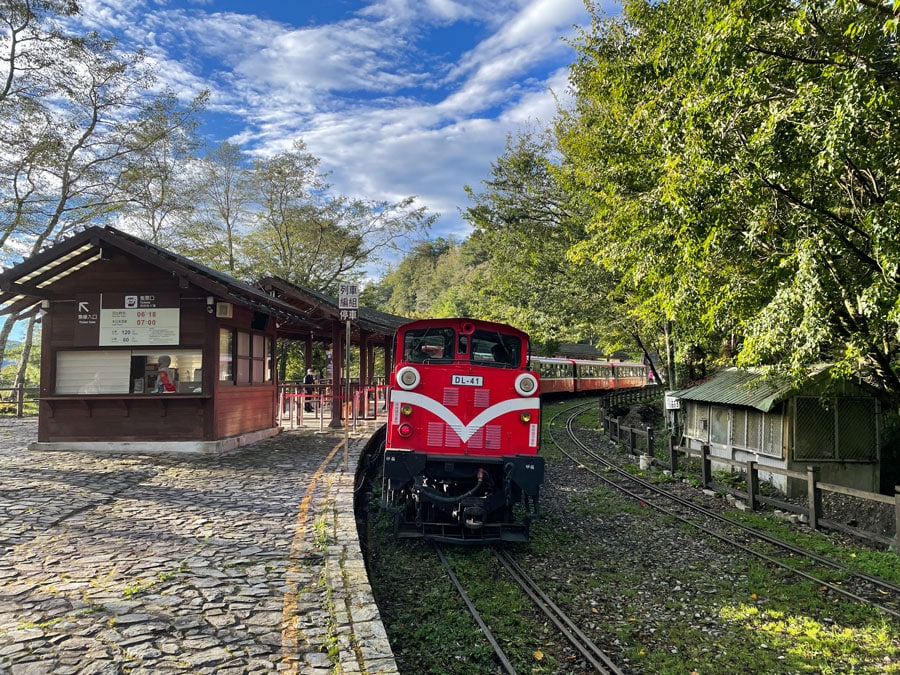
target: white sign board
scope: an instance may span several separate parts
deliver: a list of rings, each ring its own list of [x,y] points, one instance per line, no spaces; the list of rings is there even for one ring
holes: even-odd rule
[[[666,410],[678,410],[681,408],[680,403],[680,399],[673,396],[673,392],[665,392],[664,397],[664,405]]]
[[[340,282],[339,289],[339,301],[338,308],[342,310],[358,310],[359,285],[355,283]]]
[[[102,294],[99,322],[99,346],[159,345],[179,345],[180,313],[177,297],[170,297],[166,294]]]

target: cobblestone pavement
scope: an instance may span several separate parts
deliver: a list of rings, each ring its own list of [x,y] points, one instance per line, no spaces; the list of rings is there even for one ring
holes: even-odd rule
[[[36,420],[0,418],[0,535],[4,554],[0,563],[0,672],[14,675],[127,673],[396,673],[396,667],[368,585],[352,515],[353,469],[366,439],[351,440],[349,451],[340,432],[291,431],[222,457],[137,456],[28,451],[27,444],[36,439]],[[343,469],[347,449],[349,472]]]

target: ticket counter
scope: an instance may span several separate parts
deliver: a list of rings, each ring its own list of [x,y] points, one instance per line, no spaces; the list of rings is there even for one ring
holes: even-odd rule
[[[276,322],[307,330],[312,326],[292,307],[247,284],[112,228],[91,228],[0,274],[1,299],[10,306],[39,302],[42,319],[42,355],[40,409],[37,447],[44,449],[78,449],[143,452],[169,451],[218,452],[280,432],[275,425],[277,393],[274,358]]]

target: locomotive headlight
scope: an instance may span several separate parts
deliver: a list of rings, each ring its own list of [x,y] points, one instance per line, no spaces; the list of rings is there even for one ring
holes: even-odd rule
[[[403,416],[410,416],[412,413],[413,409],[412,405],[408,404],[404,404],[401,408],[400,411]]]
[[[412,390],[419,384],[421,377],[417,369],[410,366],[406,366],[397,371],[396,380],[399,386],[405,390]]]
[[[529,423],[532,419],[532,415],[530,411],[525,411],[521,413],[520,418],[521,422],[525,423]]]
[[[538,387],[537,379],[530,373],[522,373],[515,379],[515,390],[522,396],[530,396],[536,392]]]

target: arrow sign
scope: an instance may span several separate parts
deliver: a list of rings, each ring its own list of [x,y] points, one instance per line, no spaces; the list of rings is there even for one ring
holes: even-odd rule
[[[90,311],[89,303],[85,301],[79,301],[78,306],[78,311],[79,313],[83,312],[86,313]]]

